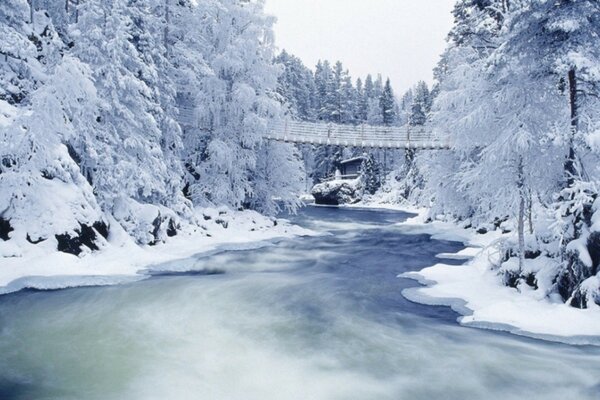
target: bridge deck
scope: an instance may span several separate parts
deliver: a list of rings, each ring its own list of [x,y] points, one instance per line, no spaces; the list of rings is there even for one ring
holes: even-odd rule
[[[397,127],[374,126],[368,125],[346,125],[306,122],[286,120],[273,126],[265,138],[271,140],[293,143],[365,148],[423,149],[446,149],[450,146],[437,138],[425,127],[411,127],[407,126]]]
[[[450,148],[449,144],[438,138],[426,127],[413,127],[409,126],[393,127],[365,125],[346,125],[326,123],[315,123],[285,119],[271,126],[264,139],[291,143],[363,148],[398,149],[446,149]],[[198,122],[195,111],[191,104],[191,100],[183,95],[180,100],[179,115],[178,119],[182,126],[198,128]]]

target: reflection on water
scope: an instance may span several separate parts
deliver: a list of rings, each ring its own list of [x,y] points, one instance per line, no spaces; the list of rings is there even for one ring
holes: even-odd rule
[[[73,289],[53,292],[22,292],[0,298],[0,399],[245,399],[526,399],[597,399],[600,395],[600,350],[590,347],[570,347],[457,326],[455,313],[445,307],[429,307],[410,303],[401,296],[401,290],[416,283],[396,278],[397,274],[439,262],[434,254],[456,252],[461,244],[431,240],[427,235],[403,235],[401,226],[393,225],[407,217],[404,213],[310,208],[291,219],[313,229],[332,232],[327,236],[289,240],[261,249],[225,252],[185,261],[202,273],[161,275],[142,282],[114,287]]]

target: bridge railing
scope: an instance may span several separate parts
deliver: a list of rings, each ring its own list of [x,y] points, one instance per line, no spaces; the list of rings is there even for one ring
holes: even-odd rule
[[[268,139],[288,142],[357,147],[386,148],[449,148],[447,144],[436,138],[427,127],[414,127],[408,126],[394,127],[363,125],[343,125],[327,123],[304,122],[287,119],[274,124],[271,128]]]

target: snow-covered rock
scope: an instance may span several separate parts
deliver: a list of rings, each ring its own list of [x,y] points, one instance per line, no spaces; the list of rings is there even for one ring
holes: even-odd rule
[[[353,180],[335,180],[319,184],[313,187],[312,194],[314,196],[316,204],[325,205],[332,205],[353,204],[358,202],[362,199],[364,188],[361,179],[357,179]]]

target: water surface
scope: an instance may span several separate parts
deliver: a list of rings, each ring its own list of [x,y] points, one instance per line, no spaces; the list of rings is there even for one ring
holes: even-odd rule
[[[0,297],[0,399],[146,400],[161,399],[251,400],[390,399],[598,399],[600,395],[600,352],[598,348],[567,346],[458,326],[455,313],[446,307],[430,307],[411,303],[402,297],[401,290],[417,283],[396,277],[401,273],[437,263],[436,254],[460,251],[462,244],[435,240],[426,235],[406,235],[397,223],[408,217],[401,212],[308,208],[292,220],[313,229],[331,233],[326,236],[287,240],[260,249],[224,252],[180,261],[181,266],[197,270],[192,274],[161,274],[142,282],[119,286],[44,292],[27,291]]]

